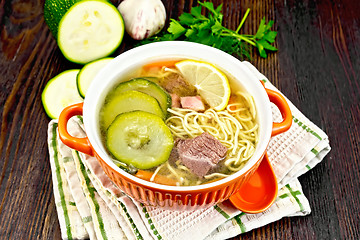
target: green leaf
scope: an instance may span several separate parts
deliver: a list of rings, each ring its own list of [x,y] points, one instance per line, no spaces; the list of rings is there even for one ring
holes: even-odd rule
[[[189,26],[193,24],[197,21],[197,18],[192,15],[193,14],[187,13],[183,13],[179,18],[179,23],[184,24],[182,25],[187,25]]]
[[[174,40],[178,37],[174,38],[176,37],[172,34],[164,34],[161,39],[157,39],[157,41],[167,41]]]
[[[198,3],[202,6],[204,7],[214,14],[217,14],[216,10],[215,10],[212,2],[203,2],[203,3],[199,1]]]
[[[221,23],[222,23],[223,18],[223,14],[219,13],[216,20],[217,21]]]
[[[266,52],[263,46],[257,42],[257,44],[256,44],[260,55],[261,57],[266,58],[267,56]]]
[[[188,29],[185,34],[186,37],[189,38],[190,38],[194,35],[196,35],[197,31],[191,28],[192,29]]]
[[[211,29],[212,25],[213,27],[213,22],[209,21],[205,21],[203,22],[198,24],[197,27],[200,29],[198,30],[207,29]]]
[[[216,9],[215,11],[214,6],[212,2],[203,2],[203,3],[199,1],[199,5],[204,7],[208,10],[209,10],[211,14],[209,14],[209,18],[211,18],[220,22],[222,21],[223,15],[220,13],[222,8],[222,4],[219,5]]]
[[[221,14],[222,16],[221,12],[223,4],[220,4],[215,10],[215,11],[217,14]]]
[[[213,42],[211,46],[217,48],[221,49],[222,47],[223,42],[224,38],[218,35],[214,35],[216,36],[213,36]]]
[[[186,29],[177,21],[173,19],[171,19],[171,22],[168,29],[166,30],[170,33],[174,35],[174,39],[176,39],[182,35],[186,32]]]
[[[264,32],[266,27],[265,22],[265,16],[261,21],[258,28],[256,35],[255,33],[255,38],[260,39],[264,36]]]
[[[200,19],[202,19],[207,18],[201,14],[201,11],[202,7],[200,6],[195,6],[197,7],[192,7],[190,11],[192,15]]]
[[[273,51],[277,51],[277,48],[268,43],[266,40],[262,39],[258,41],[257,42],[257,43],[262,45],[264,49],[270,50]]]
[[[274,42],[277,35],[277,32],[275,31],[270,31],[266,33],[263,38],[267,40],[268,42],[272,43]]]
[[[205,28],[201,30],[200,30],[197,35],[198,39],[197,43],[198,42],[202,43],[208,45],[210,45],[208,44],[212,41],[212,37],[211,30]]]
[[[199,29],[197,28],[190,28],[192,29],[188,29],[185,35],[186,37],[185,41],[186,40],[193,42],[198,42],[198,37]]]
[[[274,22],[273,20],[270,20],[267,25],[266,24],[265,31],[271,30],[269,29],[273,26]],[[263,19],[265,20],[265,16]]]
[[[211,30],[212,30],[214,34],[216,34],[222,31],[223,27],[221,23],[217,21],[215,23],[211,28]]]

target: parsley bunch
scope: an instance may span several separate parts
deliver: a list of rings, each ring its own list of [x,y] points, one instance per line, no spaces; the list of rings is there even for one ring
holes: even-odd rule
[[[221,12],[222,8],[222,4],[215,9],[212,2],[198,2],[200,6],[193,7],[189,13],[182,13],[178,20],[170,19],[171,21],[167,31],[159,35],[152,37],[141,42],[143,44],[156,41],[183,40],[205,44],[222,50],[230,54],[235,54],[241,57],[246,57],[250,59],[249,46],[256,47],[258,50],[261,57],[266,58],[267,56],[266,50],[275,51],[278,49],[271,45],[275,40],[277,33],[278,32],[269,30],[275,21],[269,21],[267,25],[264,18],[262,19],[255,35],[239,34],[239,32],[245,21],[251,9],[248,8],[239,25],[235,31],[227,28],[222,25],[223,14]],[[208,16],[201,15],[201,12],[203,7],[209,11]]]

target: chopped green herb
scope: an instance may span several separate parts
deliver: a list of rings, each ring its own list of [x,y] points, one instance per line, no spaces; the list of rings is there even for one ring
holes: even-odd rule
[[[189,13],[182,13],[178,20],[172,19],[167,30],[155,36],[142,41],[141,44],[159,41],[182,40],[200,43],[220,49],[231,54],[235,54],[241,57],[250,58],[249,47],[251,46],[257,48],[261,57],[266,58],[267,56],[267,51],[277,51],[277,48],[270,44],[274,43],[277,32],[269,30],[274,25],[274,21],[269,21],[266,25],[265,18],[262,19],[255,35],[239,34],[239,32],[243,25],[251,9],[248,8],[239,25],[235,31],[227,28],[222,25],[223,15],[221,12],[222,8],[222,4],[215,8],[212,2],[198,2],[199,6],[193,7]],[[202,7],[208,10],[208,16],[201,15]]]

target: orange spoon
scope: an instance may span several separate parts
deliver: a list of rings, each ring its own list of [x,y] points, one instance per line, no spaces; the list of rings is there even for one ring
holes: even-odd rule
[[[264,211],[271,206],[274,202],[277,196],[278,190],[277,180],[269,160],[266,153],[259,167],[251,177],[248,182],[241,186],[239,190],[229,198],[230,202],[237,208],[242,211],[248,213],[259,213]]]

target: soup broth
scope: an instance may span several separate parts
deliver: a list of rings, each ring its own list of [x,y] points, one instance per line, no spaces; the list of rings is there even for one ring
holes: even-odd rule
[[[186,81],[175,65],[176,61],[156,62],[146,65],[135,71],[136,75],[131,76],[137,79],[145,79],[156,84],[172,98],[172,102],[165,111],[163,118],[158,110],[153,112],[162,118],[165,125],[171,133],[173,140],[172,150],[165,161],[153,167],[145,169],[138,169],[131,164],[127,164],[121,159],[115,157],[110,150],[109,155],[113,156],[114,162],[121,168],[139,177],[149,181],[167,185],[188,186],[203,184],[221,179],[239,171],[254,154],[258,138],[258,128],[255,104],[251,95],[246,92],[242,86],[235,85],[232,76],[227,75],[231,91],[230,97],[226,108],[220,111],[213,110],[201,97],[197,89]],[[177,103],[176,99],[188,98],[201,100],[205,109],[197,109],[185,108]],[[100,114],[100,123],[103,143],[106,147],[109,124],[114,119],[107,119],[102,107]],[[104,106],[113,99],[115,90],[111,90],[105,100]],[[215,154],[218,158],[216,163],[204,160]],[[148,140],[137,140],[135,144],[143,144],[144,148],[149,144]],[[156,95],[161,110],[163,108],[161,99]],[[120,84],[128,81],[130,78],[120,79]],[[198,147],[211,148],[205,151]],[[185,145],[184,152],[180,147]],[[136,87],[135,91],[143,91]],[[203,168],[208,168],[205,174]],[[202,160],[199,156],[205,156]],[[198,153],[190,156],[194,152]]]

